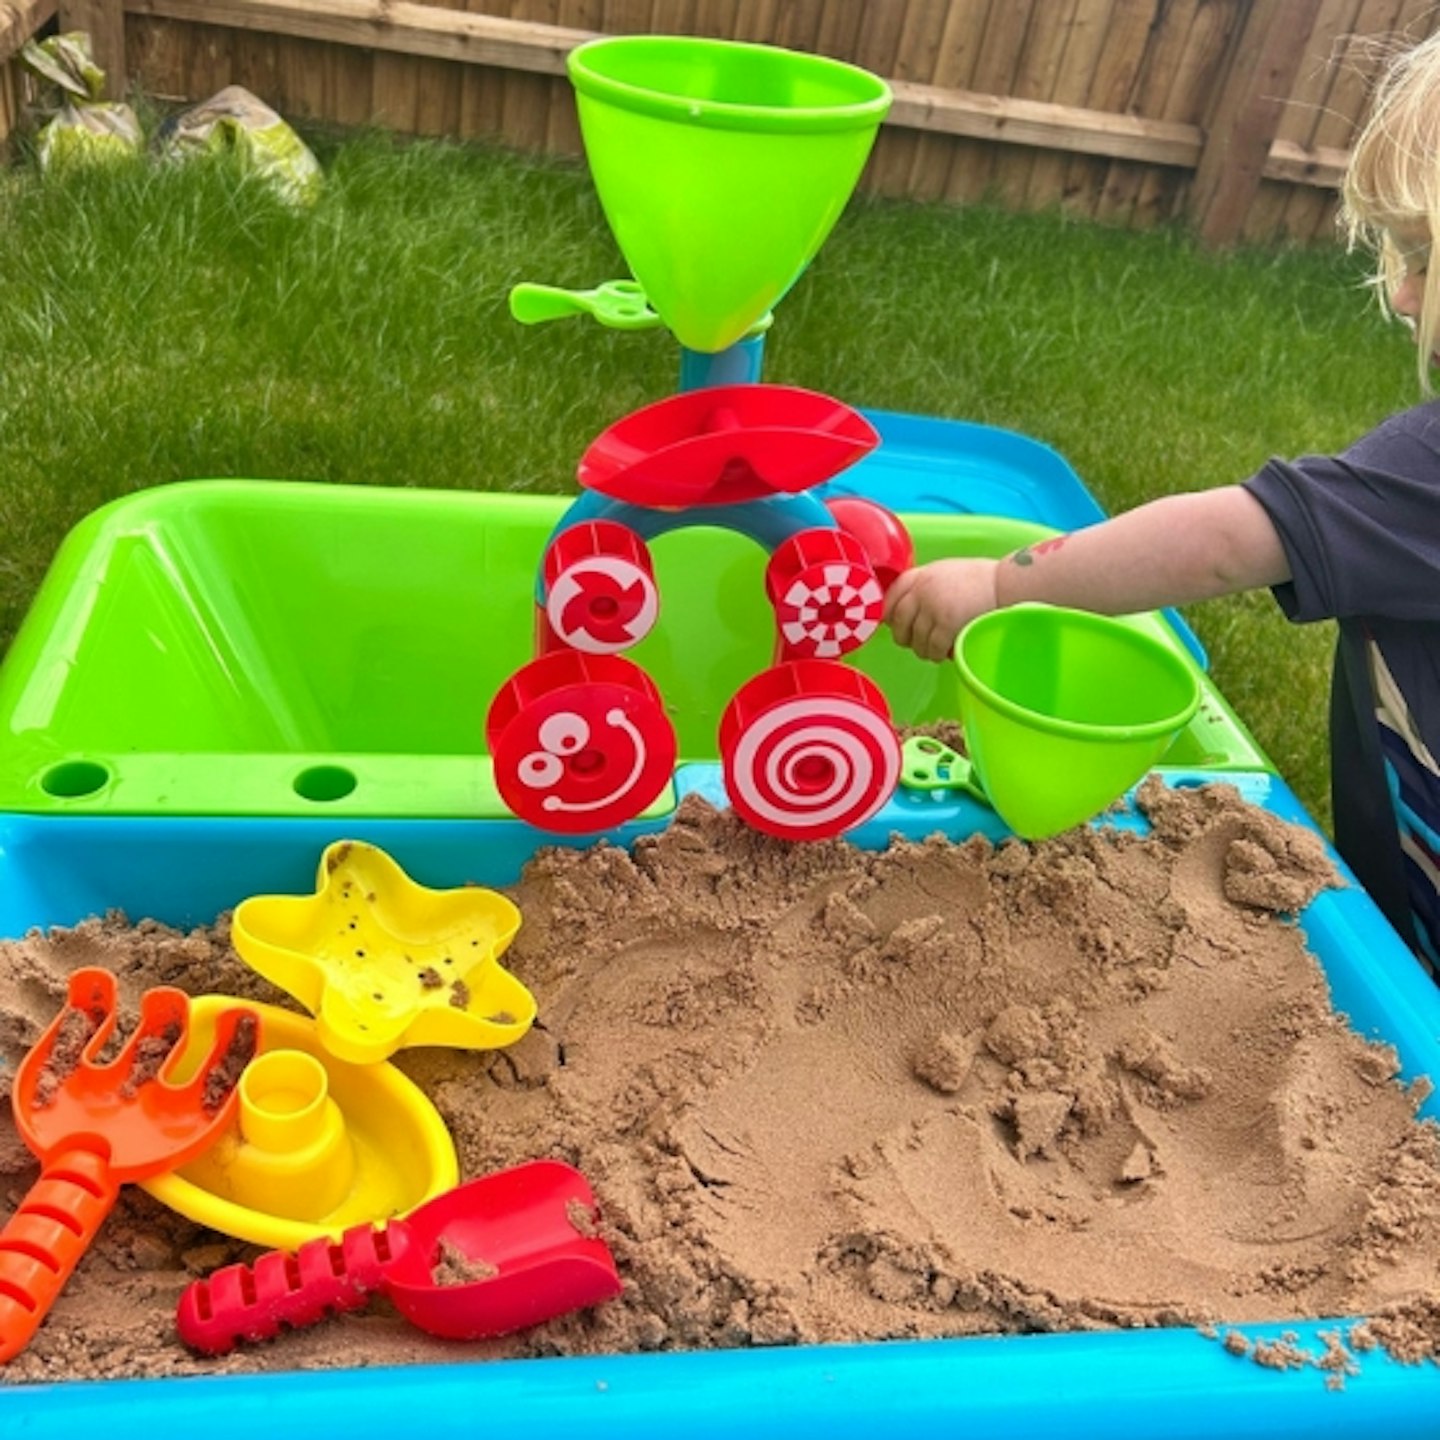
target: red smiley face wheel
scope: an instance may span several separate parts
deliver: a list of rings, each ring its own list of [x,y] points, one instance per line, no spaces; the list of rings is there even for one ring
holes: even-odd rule
[[[861,541],[840,528],[814,528],[792,535],[775,549],[767,567],[764,584],[776,614],[783,661],[811,658],[835,659],[857,648],[873,635],[883,616],[884,593]]]
[[[487,740],[501,797],[518,817],[537,827],[567,834],[584,834],[611,828],[637,816],[658,798],[673,776],[677,743],[657,688],[641,668],[622,657],[559,650],[526,664],[509,679],[493,700],[486,721]]]
[[[802,660],[775,666],[754,677],[735,694],[721,719],[719,738],[727,794],[736,812],[752,827],[782,839],[813,840],[833,837],[871,818],[893,793],[900,775],[901,749],[882,691],[863,674],[835,661]]]
[[[555,537],[547,548],[543,569],[546,591],[545,614],[554,637],[568,646],[591,654],[616,653],[637,644],[654,627],[660,607],[650,553],[643,539],[630,528],[615,521],[591,521],[570,526]]]

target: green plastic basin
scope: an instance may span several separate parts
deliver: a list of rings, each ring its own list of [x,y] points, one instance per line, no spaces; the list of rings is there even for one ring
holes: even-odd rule
[[[0,669],[0,811],[52,814],[508,818],[485,747],[484,716],[498,688],[533,655],[536,580],[547,539],[570,503],[566,498],[262,481],[188,481],[138,492],[93,512],[64,540]],[[764,589],[765,551],[736,532],[703,527],[660,536],[652,546],[661,605],[659,624],[629,655],[660,687],[684,762],[718,763],[718,721],[733,694],[772,661],[776,622]],[[894,643],[883,628],[852,659],[884,692],[897,725],[918,726],[958,717],[964,689],[956,666],[929,664]],[[905,517],[921,561],[952,555],[998,556],[1056,533],[1032,521],[927,513]],[[1256,771],[1270,766],[1208,679],[1205,704],[1166,751],[1168,765]],[[1130,620],[1192,666],[1183,641],[1159,615]]]

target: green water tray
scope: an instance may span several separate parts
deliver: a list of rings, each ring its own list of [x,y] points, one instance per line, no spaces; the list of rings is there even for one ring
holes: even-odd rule
[[[532,657],[537,569],[546,541],[570,502],[561,497],[335,486],[283,481],[201,480],[146,489],[93,512],[66,537],[0,670],[0,810],[18,813],[230,816],[507,817],[484,745],[484,714],[501,683]],[[716,762],[718,720],[736,688],[771,662],[775,620],[764,595],[764,551],[737,533],[704,526],[662,536],[652,544],[662,608],[656,630],[628,654],[656,680],[678,735],[680,762]],[[930,665],[894,645],[883,630],[853,658],[880,684],[900,725],[954,718],[958,712],[954,667]],[[1202,710],[1162,760],[1165,766],[1253,771],[1273,768],[1213,685],[1204,678]],[[952,514],[905,515],[921,560],[949,554],[997,555],[1054,532],[1028,521]],[[1187,655],[1182,639],[1157,615],[1144,618]],[[673,807],[673,790],[661,795],[652,814]]]

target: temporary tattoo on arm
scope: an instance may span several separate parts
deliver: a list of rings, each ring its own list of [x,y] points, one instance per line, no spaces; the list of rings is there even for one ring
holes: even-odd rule
[[[1038,557],[1055,551],[1062,547],[1068,537],[1060,536],[1032,545],[1023,547],[1008,557],[1016,566],[1026,567],[1033,565]]]

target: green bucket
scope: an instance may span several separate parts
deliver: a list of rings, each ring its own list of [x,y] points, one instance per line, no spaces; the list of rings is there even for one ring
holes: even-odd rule
[[[1202,690],[1192,661],[1128,621],[1057,607],[1026,603],[988,613],[963,629],[954,657],[960,678],[959,707],[971,762],[991,805],[1008,826],[1024,839],[1042,839],[1094,818],[1142,778],[1196,713]]]
[[[886,82],[862,69],[835,60],[768,46],[700,38],[638,35],[603,38],[577,46],[567,57],[584,144],[601,204],[626,261],[656,312],[684,346],[707,354],[723,350],[749,333],[803,273],[850,198],[892,97]]]

